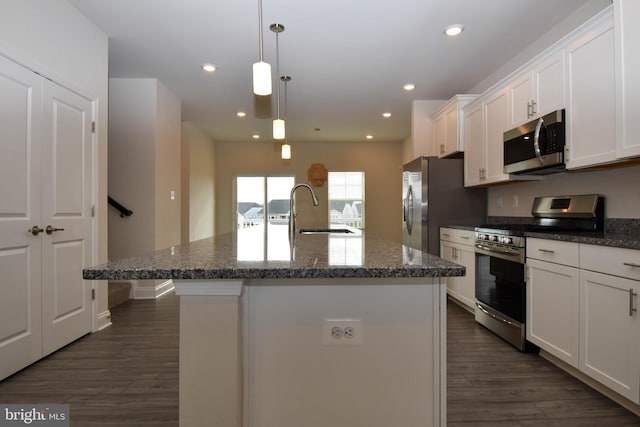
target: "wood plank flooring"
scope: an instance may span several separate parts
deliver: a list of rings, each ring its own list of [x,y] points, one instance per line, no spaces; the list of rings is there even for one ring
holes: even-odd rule
[[[68,403],[71,408],[71,425],[86,427],[128,427],[141,426],[174,427],[178,425],[178,297],[168,294],[158,300],[131,300],[112,308],[113,326],[95,334],[88,335],[18,373],[0,382],[0,403]],[[448,304],[448,425],[469,427],[536,426],[640,426],[640,419],[536,355],[522,354],[477,324],[470,314],[454,304]]]
[[[640,419],[616,403],[571,376],[536,354],[521,353],[475,322],[472,315],[455,304],[448,302],[448,426],[464,427],[539,426],[551,427],[594,426],[640,426]]]

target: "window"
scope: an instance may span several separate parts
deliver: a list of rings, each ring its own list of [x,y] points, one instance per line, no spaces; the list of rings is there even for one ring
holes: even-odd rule
[[[263,225],[266,217],[268,224],[287,224],[289,216],[289,194],[295,182],[293,176],[266,177],[262,176],[240,176],[236,178],[237,224],[237,229]]]
[[[329,220],[330,224],[343,225],[349,226],[360,229],[365,229],[364,196],[364,172],[328,172],[328,190]]]
[[[289,197],[291,189],[295,184],[294,176],[237,176],[236,181],[236,220],[237,229],[243,232],[252,234],[251,239],[240,239],[237,249],[237,259],[243,261],[280,260],[288,259],[288,239],[267,239],[266,234],[272,232],[278,232],[286,236],[289,216]]]

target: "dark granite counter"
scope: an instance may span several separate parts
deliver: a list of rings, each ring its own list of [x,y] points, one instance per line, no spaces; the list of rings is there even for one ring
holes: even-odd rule
[[[352,235],[298,235],[292,250],[289,244],[285,225],[269,226],[266,233],[262,227],[255,227],[157,251],[147,255],[112,261],[106,264],[83,269],[83,277],[90,280],[197,279],[203,280],[216,279],[280,279],[303,278],[386,278],[464,276],[465,268],[435,256],[415,250],[396,242],[379,239],[363,232]]]
[[[587,244],[640,250],[640,219],[630,218],[606,218],[604,232],[555,231],[542,232],[540,231],[528,231],[523,234],[527,237],[563,241]],[[488,224],[533,224],[533,217],[488,217]],[[445,227],[464,230],[473,230],[474,227],[462,225],[448,225]]]
[[[640,235],[636,234],[625,234],[605,232],[525,232],[526,237],[554,240],[578,243],[623,248],[640,250]]]

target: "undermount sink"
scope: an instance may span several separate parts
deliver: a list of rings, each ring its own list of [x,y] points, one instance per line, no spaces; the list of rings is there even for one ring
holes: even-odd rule
[[[351,234],[354,232],[350,230],[342,228],[319,228],[315,229],[307,228],[303,228],[298,231],[301,234]]]

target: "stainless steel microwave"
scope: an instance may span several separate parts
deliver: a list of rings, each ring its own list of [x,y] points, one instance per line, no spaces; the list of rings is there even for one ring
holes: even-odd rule
[[[504,173],[541,175],[559,172],[566,170],[564,159],[565,143],[565,109],[552,112],[537,119],[517,127],[504,133]]]

